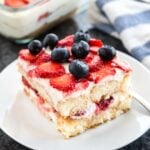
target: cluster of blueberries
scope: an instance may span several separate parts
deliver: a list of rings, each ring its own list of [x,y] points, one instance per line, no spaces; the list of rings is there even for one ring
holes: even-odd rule
[[[85,78],[88,74],[89,71],[89,67],[84,61],[80,60],[83,59],[87,56],[90,51],[90,47],[88,43],[89,42],[91,37],[90,36],[88,32],[78,31],[80,32],[76,32],[74,36],[74,43],[71,49],[72,55],[77,59],[72,60],[70,64],[69,65],[69,69],[70,73],[74,75],[77,79]],[[33,55],[37,55],[42,49],[44,45],[44,47],[48,47],[52,50],[51,55],[51,59],[56,62],[62,63],[63,62],[67,62],[70,56],[70,54],[66,47],[56,47],[57,44],[59,39],[57,35],[55,34],[49,34],[44,37],[43,45],[40,41],[36,40],[35,40],[30,43],[29,42],[28,48],[30,52]],[[114,47],[107,45],[105,45],[98,49],[98,54],[103,60],[107,61],[113,59],[116,55],[116,51]]]

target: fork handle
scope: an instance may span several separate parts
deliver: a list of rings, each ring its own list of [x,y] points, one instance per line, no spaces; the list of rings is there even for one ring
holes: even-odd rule
[[[132,96],[141,104],[150,112],[150,102],[149,102],[146,100],[140,95],[135,91],[132,91]]]

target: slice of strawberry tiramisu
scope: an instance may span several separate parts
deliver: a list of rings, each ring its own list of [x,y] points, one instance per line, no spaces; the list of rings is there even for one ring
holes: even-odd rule
[[[71,137],[83,132],[87,129],[103,123],[109,120],[113,119],[129,110],[130,108],[131,97],[129,93],[131,70],[130,66],[122,60],[119,59],[115,48],[103,44],[101,40],[93,39],[90,36],[87,32],[80,31],[72,35],[68,36],[60,41],[56,34],[49,34],[44,38],[43,44],[37,40],[32,41],[28,46],[28,49],[21,50],[19,54],[18,64],[19,70],[22,75],[22,80],[25,92],[37,106],[42,113],[56,124],[58,130],[67,138]]]

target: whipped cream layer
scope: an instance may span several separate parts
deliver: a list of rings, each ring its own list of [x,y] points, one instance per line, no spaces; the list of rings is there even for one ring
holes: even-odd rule
[[[119,91],[110,96],[114,97],[113,98],[113,100],[108,106],[105,110],[99,110],[97,113],[97,104],[95,103],[90,103],[88,104],[86,109],[82,110],[83,114],[76,115],[76,114],[68,117],[70,117],[70,118],[75,120],[78,119],[84,119],[88,118],[87,119],[91,118],[96,115],[98,115],[98,114],[103,112],[107,112],[108,109],[118,105],[122,103],[127,100],[129,96],[128,93],[124,93],[124,92]],[[58,112],[48,103],[39,95],[37,93],[36,94],[34,90],[30,88],[25,85],[23,85],[24,87],[25,93],[26,91],[28,96],[29,94],[29,96],[34,102],[41,111],[46,115],[50,116],[51,119],[55,120],[56,118],[56,114],[59,114],[60,116],[59,112]],[[130,108],[130,103],[129,103],[125,105],[127,106],[126,107]],[[108,113],[107,116],[109,119],[110,117],[108,116],[112,115]]]
[[[25,75],[28,79],[34,82],[38,85],[42,87],[41,91],[46,91],[47,94],[50,94],[51,100],[57,103],[60,101],[67,100],[65,99],[70,99],[69,97],[73,98],[80,97],[82,95],[88,95],[86,94],[94,88],[92,87],[98,86],[102,86],[109,81],[114,81],[121,82],[123,80],[124,76],[126,73],[120,69],[117,69],[116,67],[116,73],[115,75],[111,75],[104,78],[98,83],[96,84],[93,82],[89,81],[89,85],[86,89],[82,90],[78,90],[73,92],[73,93],[66,95],[64,95],[64,92],[52,87],[49,82],[49,79],[42,78],[36,77],[32,77],[32,79],[26,74]],[[26,73],[33,69],[37,66],[31,65],[27,61],[23,61],[25,60],[19,58],[18,61],[19,65],[24,71]],[[67,63],[62,65],[65,66],[66,72],[68,72],[68,65]],[[128,88],[128,84],[127,87],[125,88]]]
[[[120,69],[116,68],[115,67],[116,72],[115,75],[113,75],[107,76],[100,81],[101,82],[95,83],[89,80],[89,84],[87,88],[83,89],[76,90],[68,94],[64,94],[64,92],[52,87],[50,84],[49,79],[36,77],[37,76],[33,77],[28,76],[28,72],[31,70],[36,68],[37,67],[22,59],[20,58],[19,57],[18,62],[19,69],[21,73],[31,85],[34,88],[41,94],[48,103],[54,107],[56,111],[57,111],[63,116],[70,116],[81,110],[86,110],[86,112],[85,117],[90,115],[94,110],[93,102],[95,102],[100,101],[103,96],[110,96],[116,92],[117,91],[123,91],[127,92],[129,90],[130,76],[130,72],[126,72]],[[67,72],[68,64],[62,64],[65,66]],[[79,104],[81,105],[76,105]]]

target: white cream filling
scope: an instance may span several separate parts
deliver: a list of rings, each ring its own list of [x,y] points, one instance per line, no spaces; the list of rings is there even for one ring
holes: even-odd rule
[[[31,80],[41,86],[43,90],[47,91],[46,92],[54,103],[55,103],[55,107],[59,101],[62,101],[66,99],[67,97],[67,99],[71,99],[76,98],[83,95],[88,95],[89,91],[95,86],[100,86],[104,85],[109,81],[113,80],[120,81],[122,80],[124,76],[124,72],[122,70],[118,69],[116,69],[116,74],[112,76],[112,75],[106,77],[98,83],[96,84],[93,82],[89,82],[89,86],[86,89],[82,90],[78,90],[74,92],[70,95],[67,95],[64,99],[64,95],[62,91],[57,90],[57,89],[52,87],[51,85],[50,87],[49,79],[46,79],[34,77],[33,76]],[[28,64],[30,63],[25,63],[27,62],[21,59],[19,59],[19,64],[25,72],[27,72],[32,69],[35,67],[31,65]],[[65,64],[65,68],[68,68],[68,64]],[[29,76],[28,78],[30,78]]]
[[[29,88],[25,86],[26,90],[30,93],[30,97],[38,107],[41,111],[47,114],[49,114],[49,116],[53,119],[55,119],[56,116],[54,111],[53,110],[52,106],[45,101],[42,104],[38,102],[38,98],[39,98],[32,89]],[[88,107],[84,110],[82,111],[86,112],[82,115],[77,116],[75,115],[70,116],[70,118],[71,118],[75,120],[77,119],[90,118],[95,115],[97,107],[95,103],[90,103],[86,106]],[[112,114],[109,113],[107,114],[107,110],[110,107],[116,106],[119,103],[117,102],[121,102],[125,100],[126,98],[126,96],[124,96],[120,93],[118,93],[120,92],[116,93],[112,95],[113,97],[114,98],[112,103],[110,103],[110,106],[105,110],[105,114],[106,114],[109,115],[106,117],[110,118],[108,117]],[[46,108],[50,110],[52,111],[46,111],[45,108]],[[98,112],[101,113],[101,112],[102,111]]]

